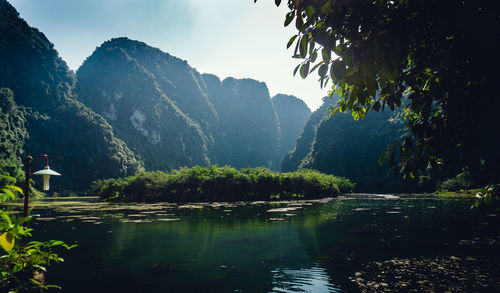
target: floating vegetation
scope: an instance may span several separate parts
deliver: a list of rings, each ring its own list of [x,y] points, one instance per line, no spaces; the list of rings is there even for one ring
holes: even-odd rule
[[[493,292],[500,289],[500,277],[495,272],[496,263],[480,261],[470,257],[464,259],[454,256],[448,257],[428,258],[392,259],[381,262],[374,262],[368,263],[363,271],[359,271],[349,278],[353,282],[358,286],[361,292],[398,292],[402,291],[407,292],[475,292],[484,291]]]

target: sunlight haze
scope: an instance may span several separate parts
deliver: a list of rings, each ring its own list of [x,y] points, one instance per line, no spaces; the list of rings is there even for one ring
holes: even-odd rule
[[[313,111],[321,105],[321,98],[327,94],[328,89],[320,89],[316,72],[305,80],[297,76],[293,77],[292,72],[299,61],[292,58],[292,49],[286,51],[286,43],[295,32],[293,25],[284,29],[283,24],[286,6],[276,7],[273,0],[261,0],[254,4],[252,0],[215,0],[211,1],[191,0],[151,0],[147,1],[131,0],[115,0],[99,1],[95,0],[75,1],[51,0],[44,1],[30,0],[12,0],[11,2],[18,10],[22,18],[45,34],[71,69],[76,70],[95,48],[105,41],[115,37],[126,37],[144,42],[165,52],[185,60],[201,73],[212,73],[223,79],[230,76],[238,78],[252,78],[266,83],[272,96],[278,93],[290,94],[301,98]]]

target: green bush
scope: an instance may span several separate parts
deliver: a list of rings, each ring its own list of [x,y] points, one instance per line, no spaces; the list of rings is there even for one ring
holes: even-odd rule
[[[111,179],[95,181],[91,189],[93,194],[97,195],[104,199],[116,201],[137,201],[150,202],[161,201],[176,202],[243,201],[276,199],[317,198],[336,196],[342,193],[349,192],[354,188],[354,184],[347,179],[324,174],[317,171],[304,169],[295,172],[285,173],[276,172],[262,167],[237,170],[229,166],[204,168],[199,166],[189,168],[183,168],[166,173],[160,171],[139,173],[133,176],[121,179]]]
[[[444,181],[438,186],[438,190],[443,191],[454,191],[465,190],[470,189],[473,185],[473,181],[471,176],[469,172],[468,171],[464,171],[464,172],[458,174],[456,177],[448,179]]]

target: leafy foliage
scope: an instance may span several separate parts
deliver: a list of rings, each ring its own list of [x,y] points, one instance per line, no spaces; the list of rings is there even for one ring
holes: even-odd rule
[[[31,220],[33,217],[21,217],[13,221],[7,211],[0,209],[0,215],[1,219],[0,224],[0,243],[3,249],[7,254],[0,255],[0,290],[3,292],[31,292],[34,290],[47,290],[51,288],[61,288],[58,286],[45,283],[45,276],[49,267],[56,263],[60,263],[65,261],[54,251],[59,248],[64,248],[68,250],[75,247],[77,245],[68,245],[62,241],[56,240],[52,240],[45,242],[34,241],[24,244],[20,241],[14,241],[23,238],[30,237],[33,229],[25,227],[25,223]],[[22,190],[18,187],[14,186],[4,186],[0,192],[0,203],[3,203],[6,198],[15,199],[14,191],[22,194]]]
[[[28,134],[25,123],[27,114],[25,109],[22,107],[18,107],[14,100],[12,91],[3,87],[0,91],[0,171],[0,186],[20,184],[25,179],[22,170],[22,163],[20,158],[23,153],[24,142],[28,139]]]
[[[456,174],[464,167],[488,180],[498,180],[500,176],[499,158],[499,124],[494,121],[500,101],[495,97],[493,84],[495,79],[486,65],[496,58],[496,51],[489,41],[493,41],[491,31],[498,27],[498,21],[493,2],[468,0],[459,2],[431,0],[423,2],[398,0],[388,1],[288,0],[286,3],[290,11],[285,16],[285,27],[294,22],[298,33],[289,40],[287,47],[295,45],[295,57],[303,60],[295,70],[304,78],[317,69],[322,87],[332,80],[332,91],[342,96],[334,112],[351,111],[355,119],[363,118],[369,111],[382,111],[386,108],[394,109],[400,106],[404,107],[406,123],[411,135],[388,150],[388,159],[405,174],[415,177],[417,172],[426,173],[428,168],[441,169]],[[393,152],[399,152],[400,164],[390,159]],[[408,105],[402,105],[402,98],[406,94],[409,100]]]
[[[482,209],[486,209],[489,212],[496,211],[494,212],[499,212],[500,210],[500,186],[497,184],[493,184],[489,186],[487,186],[484,190],[484,195],[483,193],[479,193],[475,196],[478,197],[478,198],[474,204],[473,207]]]
[[[197,166],[191,168],[183,168],[166,173],[160,171],[152,172],[146,172],[122,179],[115,179],[99,180],[94,183],[92,189],[92,194],[97,195],[104,199],[116,201],[133,201],[154,202],[158,201],[179,202],[263,200],[276,199],[319,198],[338,195],[352,190],[354,186],[348,179],[340,178],[305,169],[289,173],[278,173],[262,167],[237,170],[227,166],[205,168]]]
[[[446,180],[445,180],[439,184],[438,189],[442,191],[455,191],[466,190],[472,188],[474,184],[474,182],[470,173],[466,170],[466,171],[460,173],[456,176],[454,178],[450,178]]]

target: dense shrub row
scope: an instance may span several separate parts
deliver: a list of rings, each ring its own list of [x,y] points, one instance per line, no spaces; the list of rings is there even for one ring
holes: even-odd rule
[[[183,168],[166,173],[160,171],[139,173],[133,176],[121,179],[109,179],[95,181],[92,187],[92,193],[108,200],[129,202],[131,201],[152,202],[158,201],[179,202],[237,201],[258,200],[307,198],[307,199],[337,196],[342,193],[350,192],[354,188],[354,184],[347,179],[324,174],[311,170],[300,170],[295,172],[285,173],[274,172],[266,168],[250,168],[238,170],[228,166],[222,167],[213,166],[209,168],[196,166],[191,168]]]

